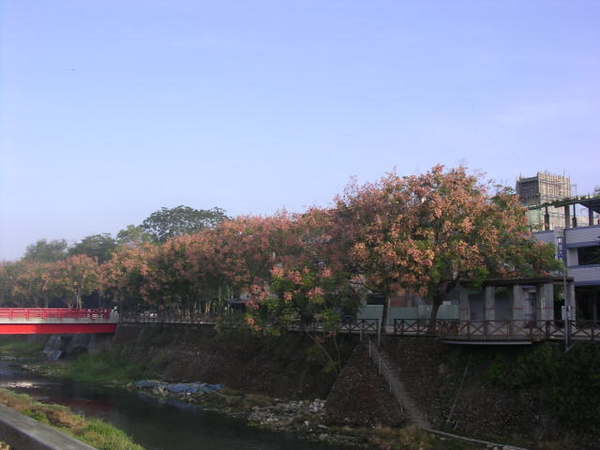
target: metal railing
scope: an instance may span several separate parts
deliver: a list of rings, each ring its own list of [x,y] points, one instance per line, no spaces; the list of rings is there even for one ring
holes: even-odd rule
[[[168,324],[214,324],[219,315],[188,311],[180,311],[175,310],[171,311],[151,312],[149,311],[139,312],[125,312],[120,315],[120,322],[125,323],[154,323],[159,324],[163,323]]]
[[[147,311],[143,312],[125,312],[120,315],[120,323],[143,323],[166,324],[215,324],[221,315],[201,313],[185,311],[170,311],[152,312]],[[381,331],[380,323],[380,319],[356,319],[354,320],[344,320],[336,327],[333,330],[330,325],[317,321],[306,323],[298,322],[291,325],[287,328],[291,331],[326,332],[335,332],[380,335]]]
[[[523,320],[502,320],[462,321],[454,319],[429,320],[425,319],[394,319],[392,331],[381,326],[379,319],[356,319],[343,321],[333,330],[330,325],[316,321],[309,323],[296,322],[287,328],[291,331],[350,333],[376,335],[379,343],[382,333],[400,336],[423,336],[449,338],[467,340],[528,340],[532,341],[551,340],[564,340],[566,321],[558,320],[537,321]],[[161,312],[128,312],[120,314],[120,322],[125,323],[186,324],[195,324],[214,325],[220,315],[183,311],[165,311]],[[570,321],[570,335],[573,340],[600,341],[600,321]]]
[[[393,334],[399,336],[425,336],[451,338],[469,340],[501,340],[524,339],[535,341],[556,339],[561,340],[565,338],[565,328],[566,322],[561,320],[534,321],[526,320],[493,320],[475,321],[444,320],[407,319],[394,319]],[[600,341],[600,321],[569,321],[571,339],[579,340]]]

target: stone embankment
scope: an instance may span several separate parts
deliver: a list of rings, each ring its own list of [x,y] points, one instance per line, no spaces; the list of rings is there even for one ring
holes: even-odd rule
[[[257,336],[249,332],[217,333],[213,327],[203,326],[149,325],[126,324],[119,327],[113,341],[113,350],[123,358],[134,363],[148,367],[158,378],[172,382],[185,382],[197,380],[214,384],[222,384],[234,390],[292,400],[326,398],[336,378],[335,372],[323,372],[323,361],[311,356],[310,349],[315,344],[309,339],[297,333],[281,336]],[[341,352],[345,361],[359,338],[350,336],[340,339]]]
[[[406,424],[407,420],[403,410],[390,394],[384,379],[378,375],[369,359],[368,352],[362,344],[355,348],[353,353],[340,373],[327,398],[325,422],[331,425],[359,427],[374,427],[379,426],[398,427]]]
[[[96,334],[78,334],[76,335],[52,335],[48,337],[43,350],[44,354],[51,360],[57,360],[66,357],[74,357],[83,353],[96,353],[110,348],[112,341],[112,335]]]
[[[492,385],[488,377],[500,360],[513,358],[514,349],[458,348],[427,339],[391,338],[384,340],[382,350],[386,363],[401,383],[409,402],[396,402],[398,390],[378,374],[378,364],[370,361],[367,347],[355,336],[346,336],[341,343],[344,365],[340,373],[326,373],[310,351],[311,341],[297,334],[274,337],[259,337],[239,332],[216,333],[212,326],[140,325],[131,324],[119,327],[110,352],[118,357],[146,367],[151,375],[162,380],[145,385],[129,386],[154,396],[185,401],[245,419],[257,426],[309,434],[316,439],[321,435],[334,435],[338,430],[349,428],[376,431],[387,426],[395,432],[413,421],[422,426],[428,422],[434,429],[484,440],[510,443],[531,448],[546,448],[559,441],[564,449],[600,447],[577,447],[574,433],[565,438],[559,435],[557,423],[548,412],[544,400],[533,386],[518,393]],[[410,401],[422,414],[423,421],[417,421]],[[221,385],[227,386],[207,393],[204,386]]]

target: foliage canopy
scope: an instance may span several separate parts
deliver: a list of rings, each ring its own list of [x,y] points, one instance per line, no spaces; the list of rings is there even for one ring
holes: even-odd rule
[[[210,228],[215,226],[227,219],[224,210],[217,207],[207,210],[197,210],[187,206],[180,205],[174,208],[163,208],[153,213],[142,222],[142,228],[153,236],[156,241],[164,242],[171,238],[185,234],[189,234],[197,232],[205,228]]]
[[[311,208],[300,214],[279,213],[269,217],[247,216],[228,219],[222,209],[197,210],[184,206],[156,211],[139,227],[129,226],[114,239],[108,233],[89,236],[69,250],[71,256],[59,261],[43,262],[30,258],[0,266],[0,291],[4,303],[43,305],[58,299],[68,304],[80,304],[84,297],[96,292],[126,308],[172,309],[216,313],[224,310],[231,299],[244,301],[248,307],[247,322],[256,331],[279,332],[295,322],[320,321],[332,331],[345,314],[353,314],[368,292],[380,292],[390,295],[401,288],[413,291],[433,302],[433,316],[446,295],[459,284],[480,282],[487,278],[506,278],[545,275],[559,267],[552,246],[535,241],[528,229],[524,209],[510,190],[493,186],[461,167],[449,170],[436,166],[426,173],[411,176],[387,175],[376,182],[363,185],[350,184],[330,208]],[[34,248],[48,249],[45,242]],[[39,253],[32,247],[29,256]]]
[[[54,240],[48,241],[45,239],[41,239],[35,243],[27,246],[23,259],[29,261],[34,261],[44,263],[57,261],[63,259],[67,256],[67,249],[68,245],[66,240]]]

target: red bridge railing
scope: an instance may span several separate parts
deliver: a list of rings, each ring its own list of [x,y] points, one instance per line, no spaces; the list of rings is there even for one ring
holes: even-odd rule
[[[96,320],[109,320],[111,313],[111,309],[85,309],[63,308],[0,308],[0,320],[24,320],[63,319]]]

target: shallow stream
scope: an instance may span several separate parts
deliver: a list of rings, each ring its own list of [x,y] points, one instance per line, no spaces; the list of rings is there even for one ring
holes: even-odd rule
[[[180,402],[163,402],[139,393],[103,388],[67,381],[59,381],[30,374],[11,361],[0,361],[0,387],[27,394],[40,401],[65,405],[77,413],[100,418],[113,424],[128,434],[138,443],[150,450],[279,450],[326,450],[341,449],[339,447],[302,440],[291,434],[270,432],[249,427],[244,422],[213,412],[205,411],[200,407]]]

